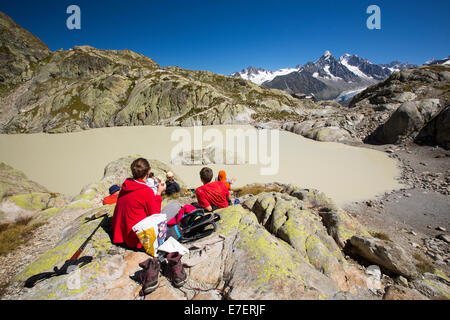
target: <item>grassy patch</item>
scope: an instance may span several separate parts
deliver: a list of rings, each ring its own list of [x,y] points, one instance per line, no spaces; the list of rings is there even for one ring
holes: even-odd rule
[[[193,195],[192,194],[190,191],[183,187],[180,187],[180,191],[179,193],[175,193],[170,195],[166,195],[165,193],[161,196],[163,200],[166,199],[172,200],[173,199],[177,199],[181,197],[185,197]]]
[[[180,123],[190,118],[191,117],[195,116],[204,111],[205,111],[205,109],[193,107],[184,115],[177,119],[177,121],[180,121]]]
[[[27,68],[33,72],[35,72],[38,68],[39,66],[47,64],[50,62],[53,56],[53,53],[50,53],[49,55],[41,60],[38,61],[30,64]]]
[[[407,92],[413,92],[414,90],[413,86],[409,83],[405,83],[407,84],[403,84],[402,87],[402,91]]]
[[[290,112],[286,110],[281,110],[283,111],[272,111],[256,113],[252,114],[252,116],[253,120],[258,121],[283,120],[286,121],[298,121],[300,120],[300,116],[294,112]]]
[[[9,283],[7,282],[0,282],[0,300],[6,292],[6,290],[9,285]]]
[[[4,224],[0,225],[0,255],[5,255],[11,252],[20,246],[28,242],[36,229],[46,223],[41,222],[39,223],[31,223],[32,217],[28,218],[22,219],[14,223]]]
[[[80,120],[82,115],[90,111],[91,107],[85,104],[81,101],[81,97],[78,95],[72,97],[68,105],[64,106],[64,107],[57,110],[53,110],[49,113],[53,116],[56,116],[60,114],[65,114],[66,116],[67,117],[60,121],[71,120]]]
[[[5,97],[11,92],[19,86],[19,84],[0,84],[0,98]]]
[[[388,241],[392,241],[388,235],[382,232],[374,231],[369,231],[369,232],[373,237],[383,240]]]
[[[440,86],[435,86],[435,88],[446,92],[450,91],[450,86],[449,84],[445,84]]]
[[[31,115],[31,118],[34,119],[39,112],[40,108],[40,105],[39,105],[35,107],[34,108],[29,110],[24,113],[25,116]]]
[[[432,66],[428,66],[424,68],[427,69],[437,72],[449,71],[450,69],[450,67],[449,67],[445,65],[430,65]]]
[[[247,194],[251,194],[256,195],[265,192],[280,192],[281,188],[274,186],[268,187],[264,185],[249,185],[251,186],[246,186],[239,188],[237,188],[233,189],[233,190],[235,197],[240,197]]]
[[[136,81],[133,81],[126,91],[124,99],[119,101],[119,105],[124,106],[126,106],[129,98],[131,94],[131,93],[135,87],[136,83]]]
[[[423,274],[424,273],[434,273],[435,269],[434,267],[429,260],[423,257],[422,255],[418,253],[414,253],[413,256],[416,261],[416,267],[419,272]]]

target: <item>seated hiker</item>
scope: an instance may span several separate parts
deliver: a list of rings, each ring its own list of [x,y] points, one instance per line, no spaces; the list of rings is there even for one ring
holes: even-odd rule
[[[180,193],[181,191],[179,184],[174,180],[174,174],[170,171],[166,173],[166,189],[165,194],[170,196],[171,195],[176,193]]]
[[[120,191],[121,189],[118,185],[114,185],[109,188],[109,193],[110,195],[104,198],[103,201],[103,205],[109,205],[117,203],[117,199]]]
[[[227,179],[226,172],[224,170],[220,170],[222,171],[219,171],[218,178],[217,176],[216,181],[222,181],[225,185],[227,188],[227,189],[231,191],[231,183],[232,185],[235,181],[235,179],[234,178],[230,180],[231,179]]]
[[[150,167],[149,163],[146,159],[141,158],[134,160],[131,166],[132,178],[126,179],[122,185],[122,188],[119,194],[112,221],[113,243],[124,243],[131,248],[142,248],[141,244],[132,228],[136,224],[148,216],[161,212],[161,204],[162,200],[161,195],[165,190],[166,187],[164,183],[159,184],[155,195],[151,188],[145,182],[148,178],[150,174]]]
[[[231,197],[229,191],[222,181],[217,181],[211,182],[213,175],[213,170],[207,167],[203,167],[200,172],[200,178],[203,184],[203,186],[196,188],[196,194],[198,203],[198,207],[203,208],[208,211],[212,211],[220,208],[224,208],[228,207],[231,202]]]
[[[151,172],[147,180],[146,179],[146,184],[153,190],[155,195],[156,195],[157,191],[157,186],[158,188],[159,183],[156,177],[155,177],[153,172]]]

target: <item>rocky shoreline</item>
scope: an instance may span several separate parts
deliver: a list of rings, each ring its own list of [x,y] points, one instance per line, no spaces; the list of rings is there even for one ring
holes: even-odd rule
[[[443,256],[448,255],[448,243],[440,239],[425,239],[424,245],[413,246],[397,240],[402,234],[392,234],[383,228],[377,229],[361,212],[339,207],[318,190],[304,189],[291,185],[274,183],[262,185],[248,185],[236,191],[241,201],[240,205],[221,210],[222,220],[216,233],[191,245],[191,251],[183,260],[190,278],[186,287],[177,291],[163,276],[161,287],[145,299],[384,299],[442,299],[449,295],[447,263],[431,262],[426,269],[420,265],[428,260],[417,254],[417,250]],[[82,268],[86,283],[76,290],[67,289],[68,276],[56,277],[31,289],[22,288],[24,279],[32,274],[44,271],[62,262],[69,253],[99,221],[87,223],[85,218],[92,216],[105,209],[112,215],[113,206],[101,206],[100,200],[108,185],[125,177],[129,163],[135,156],[120,159],[108,165],[101,181],[85,187],[79,196],[60,204],[60,208],[49,208],[36,213],[35,220],[47,223],[37,229],[29,243],[10,254],[0,257],[3,273],[3,299],[138,299],[139,284],[131,279],[138,270],[137,264],[145,259],[146,254],[112,245],[106,227],[96,236],[86,254],[93,256],[95,263]],[[194,200],[190,195],[175,199],[183,204]],[[152,161],[155,170],[167,169],[167,165]],[[378,200],[369,206],[365,203],[357,205],[379,210]],[[381,240],[379,230],[386,232],[387,238]],[[164,204],[175,200],[166,198]],[[191,289],[201,287],[204,291]],[[249,266],[253,271],[248,274]]]

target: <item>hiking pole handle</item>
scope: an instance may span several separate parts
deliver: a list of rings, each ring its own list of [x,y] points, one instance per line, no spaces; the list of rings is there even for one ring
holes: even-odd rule
[[[45,272],[43,273],[37,274],[27,279],[25,283],[25,287],[30,288],[34,287],[36,283],[42,280],[47,279],[57,274],[54,272]]]

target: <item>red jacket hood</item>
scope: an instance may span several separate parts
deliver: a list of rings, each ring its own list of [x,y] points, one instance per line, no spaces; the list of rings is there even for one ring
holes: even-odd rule
[[[126,179],[122,185],[122,189],[119,196],[125,194],[138,190],[146,188],[149,188],[149,186],[147,186],[143,180],[136,180],[129,178],[130,179]]]

